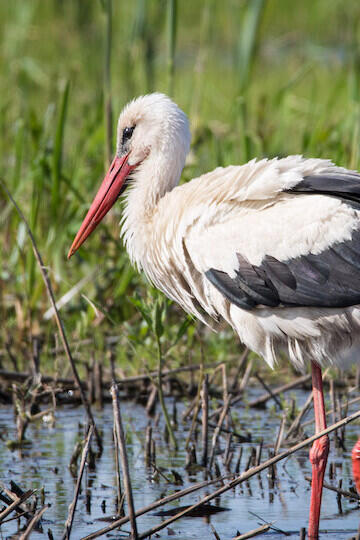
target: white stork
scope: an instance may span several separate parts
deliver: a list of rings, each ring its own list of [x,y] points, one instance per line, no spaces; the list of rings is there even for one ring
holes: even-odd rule
[[[298,155],[280,159],[253,160],[241,166],[220,167],[185,184],[178,185],[190,144],[189,124],[185,113],[164,94],[155,93],[140,97],[127,105],[121,113],[118,122],[116,155],[71,247],[68,258],[74,253],[97,226],[126,188],[126,203],[123,216],[122,233],[131,261],[165,294],[204,322],[213,326],[222,318],[230,324],[243,343],[263,357],[272,368],[275,364],[277,351],[286,349],[295,368],[302,369],[311,362],[316,432],[326,428],[321,367],[341,363],[341,353],[353,344],[359,334],[360,318],[360,175],[322,159],[306,159]],[[323,480],[329,448],[328,436],[316,440],[310,452],[313,476],[310,508],[309,537],[317,539]]]

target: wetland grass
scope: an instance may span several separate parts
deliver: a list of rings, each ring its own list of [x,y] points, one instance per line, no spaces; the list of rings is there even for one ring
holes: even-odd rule
[[[153,90],[166,91],[189,112],[195,127],[192,151],[184,171],[184,182],[219,165],[237,164],[256,157],[302,153],[308,156],[328,157],[345,166],[359,170],[359,33],[360,7],[356,0],[345,3],[320,1],[315,8],[310,0],[299,6],[257,1],[216,3],[147,2],[117,3],[107,0],[86,4],[51,0],[47,3],[1,3],[0,24],[4,37],[0,84],[0,176],[6,179],[9,198],[0,198],[0,264],[0,402],[17,405],[19,443],[46,415],[56,415],[59,404],[83,404],[90,424],[96,426],[89,403],[110,401],[109,385],[115,379],[120,402],[135,399],[145,403],[152,418],[143,441],[144,460],[151,476],[170,488],[186,478],[185,459],[177,479],[169,466],[162,468],[164,452],[173,452],[179,444],[176,411],[169,413],[173,402],[187,400],[182,426],[192,465],[191,474],[218,475],[156,501],[130,513],[85,538],[100,536],[131,520],[133,537],[144,538],[252,478],[310,443],[314,438],[302,440],[313,419],[304,420],[312,406],[310,396],[303,406],[292,406],[288,393],[309,383],[310,374],[287,381],[294,376],[288,366],[275,378],[251,351],[241,350],[228,329],[215,336],[178,312],[177,307],[163,300],[130,266],[118,237],[119,211],[116,207],[90,248],[78,253],[72,265],[65,264],[65,254],[88,200],[113,152],[113,112],[131,97]],[[243,414],[277,416],[271,400],[284,412],[274,456],[261,464],[261,453],[269,451],[268,443],[245,432],[236,414],[228,415],[230,406]],[[222,486],[165,522],[138,534],[135,518],[210,485]],[[359,413],[346,417],[348,406],[357,406],[360,397],[341,401],[334,386],[327,413],[339,422],[327,430],[341,429]],[[32,490],[20,497],[1,499],[7,508],[0,510],[0,523],[16,512]],[[30,535],[46,504],[32,512],[24,505],[24,533]],[[117,463],[117,513],[125,499],[120,489],[120,472],[126,475],[126,465]],[[344,498],[349,490],[338,486],[342,473],[333,466],[334,480],[329,486]],[[159,400],[170,445],[158,436]],[[347,433],[337,432],[338,454],[345,456]],[[359,382],[350,375],[342,378],[349,396]],[[254,396],[252,390],[260,382],[266,393]],[[197,427],[201,424],[201,449],[197,442]],[[94,435],[101,449],[101,435],[95,427]],[[213,534],[222,537],[221,528],[216,525]],[[329,379],[339,380],[337,372],[330,372]],[[144,316],[144,306],[154,308]],[[131,488],[126,487],[127,498],[131,499]],[[253,450],[244,446],[252,439]],[[19,448],[25,461],[27,450]],[[221,449],[224,463],[216,454]],[[35,404],[41,411],[29,411]]]

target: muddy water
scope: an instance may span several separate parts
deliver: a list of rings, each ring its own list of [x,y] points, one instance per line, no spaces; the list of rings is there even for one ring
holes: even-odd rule
[[[288,538],[298,538],[300,527],[307,527],[308,507],[310,494],[308,482],[303,478],[311,473],[308,458],[308,451],[304,450],[277,465],[277,481],[271,490],[266,472],[222,496],[215,503],[231,510],[214,515],[209,518],[184,518],[158,533],[160,538],[167,538],[171,535],[182,540],[214,538],[210,525],[211,522],[221,539],[227,539],[256,527],[264,521],[273,522],[275,527],[289,533]],[[20,459],[18,452],[12,452],[2,443],[0,447],[0,478],[6,484],[13,480],[25,490],[45,488],[46,502],[51,504],[42,521],[44,534],[35,531],[30,538],[46,538],[49,527],[55,538],[60,538],[74,492],[74,481],[69,471],[68,464],[85,418],[81,408],[58,408],[54,427],[42,422],[28,428],[27,436],[32,442],[32,446],[24,451]],[[100,412],[96,412],[96,422],[104,431],[104,452],[94,471],[87,470],[83,483],[88,485],[88,498],[85,489],[81,493],[76,511],[72,538],[78,539],[106,525],[101,519],[114,513],[116,492],[115,471],[112,437],[112,408],[108,405]],[[122,402],[122,412],[126,430],[135,506],[140,508],[178,488],[161,478],[156,482],[144,465],[144,437],[148,419],[143,408],[132,403]],[[348,539],[358,530],[360,511],[355,503],[343,498],[340,510],[334,491],[324,490],[321,525],[321,538]],[[251,431],[254,444],[264,437],[263,459],[268,458],[268,450],[273,444],[278,430],[280,415],[270,407],[264,412],[239,406],[233,408],[233,415],[238,421],[237,431]],[[166,473],[174,469],[183,477],[185,487],[196,481],[203,481],[203,473],[189,477],[184,470],[185,457],[184,446],[186,435],[180,423],[177,433],[180,449],[176,456],[168,449],[162,438],[164,424],[160,421],[159,427],[153,429],[157,445],[157,465]],[[332,482],[336,485],[343,478],[343,488],[347,489],[351,480],[350,452],[360,430],[360,426],[353,424],[346,428],[346,452],[337,450],[332,439],[329,461],[335,463],[336,477]],[[13,413],[11,407],[0,407],[0,432],[3,441],[15,438]],[[169,509],[181,505],[194,503],[200,496],[212,491],[215,487],[209,487],[162,508]],[[163,519],[151,513],[138,519],[138,528],[141,533]],[[1,525],[0,533],[4,539],[17,531],[17,520]],[[246,465],[252,444],[243,444],[242,471]],[[302,405],[308,396],[306,392],[294,391],[298,406]],[[266,538],[285,537],[278,531],[266,532]],[[107,538],[119,538],[119,532],[112,531]],[[240,446],[235,443],[233,447],[236,459]],[[255,397],[256,391],[250,389],[248,399]],[[178,403],[179,418],[185,405]],[[308,426],[307,434],[312,435],[312,426]],[[130,531],[127,523],[122,530]],[[222,467],[221,454],[217,460]],[[326,481],[330,482],[327,469]],[[225,448],[225,439],[221,443]]]

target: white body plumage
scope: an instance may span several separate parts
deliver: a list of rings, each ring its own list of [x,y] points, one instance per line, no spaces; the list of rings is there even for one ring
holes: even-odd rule
[[[119,115],[117,155],[128,152],[130,166],[138,164],[131,174],[130,186],[127,190],[122,229],[125,244],[131,259],[159,289],[182,306],[186,311],[215,326],[221,316],[232,326],[243,342],[273,366],[279,349],[286,349],[295,367],[302,369],[310,359],[322,365],[336,362],[340,354],[356,340],[360,324],[360,313],[358,304],[344,307],[284,305],[270,306],[259,303],[251,309],[242,309],[208,279],[206,272],[213,268],[235,280],[239,267],[238,253],[251,265],[260,265],[267,255],[283,262],[311,254],[317,255],[337,243],[351,241],[353,232],[359,227],[360,209],[340,198],[321,194],[288,192],[306,177],[335,176],[350,172],[334,165],[330,161],[292,156],[282,159],[252,161],[244,165],[219,168],[178,187],[178,183],[190,143],[190,134],[186,115],[168,98],[161,94],[152,94],[135,99]],[[123,134],[127,126],[132,126],[132,136],[125,146]]]

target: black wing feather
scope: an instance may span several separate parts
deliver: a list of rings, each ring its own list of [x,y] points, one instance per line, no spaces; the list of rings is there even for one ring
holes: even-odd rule
[[[306,176],[297,184],[292,188],[286,191],[292,193],[298,193],[321,194],[335,197],[343,199],[345,201],[351,201],[360,203],[360,174],[351,171],[342,173],[330,172]]]
[[[207,277],[224,295],[231,302],[244,309],[250,310],[259,305],[273,307],[279,306],[298,307],[333,307],[342,308],[360,304],[360,228],[354,231],[350,240],[334,244],[319,254],[306,254],[283,262],[267,254],[259,266],[253,265],[241,254],[237,254],[239,266],[234,279],[224,272],[211,268],[205,273]],[[341,198],[345,203],[356,204],[356,208],[360,209],[360,175],[352,172],[336,173],[328,172],[322,174],[307,176],[288,192],[295,193],[321,194]]]

